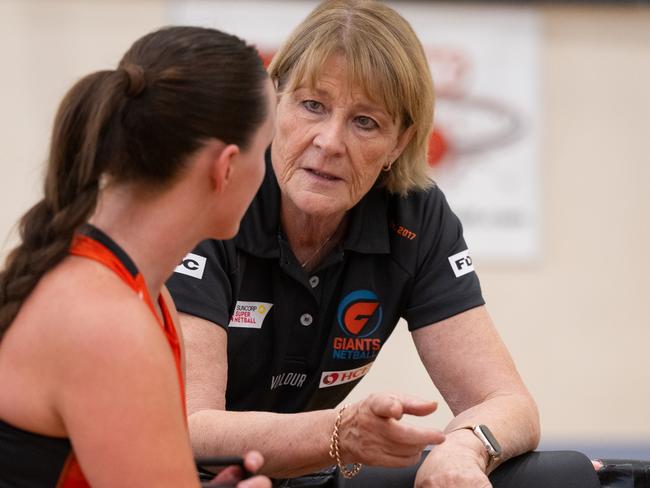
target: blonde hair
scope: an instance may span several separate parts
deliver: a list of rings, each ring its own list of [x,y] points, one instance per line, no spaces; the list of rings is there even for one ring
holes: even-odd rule
[[[366,95],[374,101],[383,105],[394,120],[401,121],[402,130],[413,125],[413,135],[407,146],[388,172],[382,173],[379,181],[389,192],[404,195],[410,191],[429,188],[433,183],[428,173],[427,152],[430,133],[433,121],[434,91],[428,63],[421,44],[408,22],[392,9],[384,4],[373,0],[330,0],[322,3],[295,29],[274,57],[268,69],[271,79],[277,82],[280,90],[292,91],[305,81],[314,86],[323,66],[323,61],[336,54],[344,54],[351,84],[362,88]]]

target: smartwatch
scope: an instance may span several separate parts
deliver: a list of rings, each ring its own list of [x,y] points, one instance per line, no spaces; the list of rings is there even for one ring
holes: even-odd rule
[[[487,451],[489,457],[488,466],[502,455],[502,448],[488,427],[483,424],[477,424],[479,425],[463,427],[455,430],[470,429],[481,442]]]

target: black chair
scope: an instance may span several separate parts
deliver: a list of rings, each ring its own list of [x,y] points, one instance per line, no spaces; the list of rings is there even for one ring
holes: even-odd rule
[[[509,460],[497,468],[489,477],[494,488],[650,488],[650,461],[634,460],[598,459],[604,466],[596,472],[593,466],[591,460],[578,451],[541,451],[528,453]],[[419,463],[410,467],[399,468],[364,467],[356,478],[349,480],[343,478],[334,467],[321,472],[289,480],[274,480],[274,487],[279,488],[409,488],[413,486]]]

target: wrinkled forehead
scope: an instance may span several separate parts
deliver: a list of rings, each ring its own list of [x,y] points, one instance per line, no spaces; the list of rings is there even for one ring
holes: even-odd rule
[[[382,107],[394,120],[398,120],[403,110],[402,105],[398,99],[393,77],[379,66],[369,57],[353,53],[342,47],[336,47],[313,54],[305,52],[292,69],[285,87],[281,87],[282,91],[293,91],[300,88],[318,89],[321,84],[321,80],[328,75],[327,68],[332,64],[328,62],[336,57],[345,73],[348,93],[358,94],[366,98],[370,103]]]

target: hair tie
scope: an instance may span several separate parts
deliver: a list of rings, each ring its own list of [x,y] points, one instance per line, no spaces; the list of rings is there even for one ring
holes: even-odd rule
[[[125,92],[128,97],[133,98],[137,97],[142,94],[146,86],[145,81],[144,71],[141,66],[134,64],[128,64],[121,67],[120,70],[126,74],[127,84]]]

